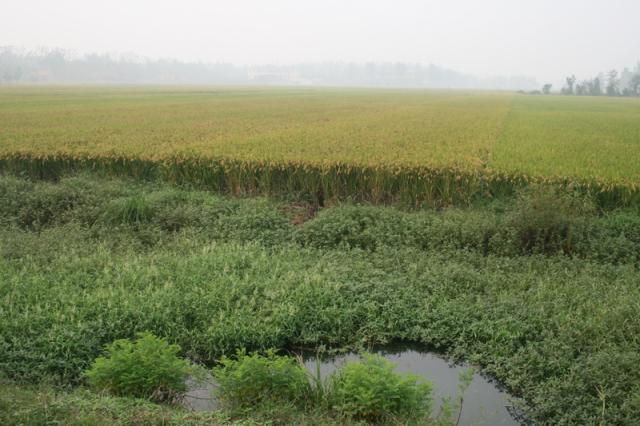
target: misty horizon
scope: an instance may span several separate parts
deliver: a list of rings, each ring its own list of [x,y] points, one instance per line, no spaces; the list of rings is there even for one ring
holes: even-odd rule
[[[42,47],[31,51],[18,47],[0,46],[0,83],[49,84],[105,83],[140,84],[246,84],[324,86],[408,88],[510,90],[532,90],[538,88],[538,82],[531,76],[496,75],[487,77],[480,77],[437,64],[404,63],[400,62],[309,62],[286,64],[238,64],[215,62],[187,62],[172,58],[155,59],[132,53],[79,53],[60,48]]]
[[[567,0],[559,3],[551,0],[515,2],[503,0],[437,2],[432,0],[404,0],[396,2],[354,0],[347,3],[334,0],[315,2],[238,0],[233,2],[188,0],[178,3],[143,0],[132,2],[117,0],[107,3],[73,0],[50,2],[39,0],[24,0],[5,5],[0,22],[0,46],[19,46],[31,51],[39,46],[58,47],[81,54],[93,52],[148,58],[171,58],[184,63],[233,64],[238,67],[273,65],[283,67],[300,64],[353,63],[429,64],[482,80],[495,76],[524,76],[535,80],[539,86],[549,82],[559,89],[568,75],[590,78],[613,69],[634,68],[640,59],[640,27],[636,24],[640,11],[640,2],[632,0],[612,0],[604,7],[594,1]]]

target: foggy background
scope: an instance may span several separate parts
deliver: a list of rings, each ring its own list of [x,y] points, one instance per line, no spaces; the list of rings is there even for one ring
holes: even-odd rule
[[[565,84],[565,77],[574,74],[580,79],[592,78],[613,69],[635,69],[640,57],[640,0],[611,0],[605,3],[588,0],[526,0],[442,1],[426,0],[366,1],[238,0],[225,2],[186,0],[170,2],[144,0],[99,2],[74,0],[49,1],[23,0],[3,4],[0,21],[0,83],[135,83],[282,84],[402,87],[536,89],[549,82],[558,90]]]

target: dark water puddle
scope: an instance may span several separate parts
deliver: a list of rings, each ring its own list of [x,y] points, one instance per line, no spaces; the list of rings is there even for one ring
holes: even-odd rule
[[[415,346],[382,347],[373,351],[396,364],[396,371],[411,373],[422,377],[433,384],[433,416],[438,415],[444,398],[449,397],[453,406],[456,400],[459,380],[459,373],[469,367],[464,365],[453,365],[443,358],[431,352],[425,351]],[[527,423],[514,406],[508,394],[498,388],[498,386],[486,378],[476,373],[465,393],[460,425],[478,425],[515,426]],[[212,396],[216,388],[215,381],[210,377],[202,383],[188,381],[188,390],[182,403],[185,407],[198,411],[210,411],[218,409],[218,403]],[[355,361],[360,358],[355,352],[329,357],[319,356],[320,375],[323,380],[348,361]],[[303,357],[305,366],[312,375],[316,374],[317,363],[314,354]],[[458,417],[456,411],[453,417]]]
[[[204,381],[198,381],[191,378],[186,381],[187,392],[185,393],[181,402],[185,408],[195,411],[213,411],[219,409],[219,404],[216,398],[214,398],[215,391],[217,390],[217,385],[212,377],[209,374]]]
[[[431,352],[427,352],[411,346],[401,346],[399,347],[389,347],[372,351],[397,364],[396,371],[410,373],[420,376],[429,381],[433,384],[433,416],[438,415],[441,407],[443,398],[450,397],[452,405],[455,404],[459,380],[459,373],[467,369],[467,365],[452,365],[445,359]],[[465,393],[460,425],[481,425],[512,426],[521,425],[525,422],[516,418],[522,416],[512,403],[508,394],[500,389],[488,379],[476,373]],[[320,357],[320,374],[323,379],[327,377],[346,362],[359,360],[359,356],[355,352],[328,358]],[[306,358],[304,362],[307,369],[314,374],[316,370],[316,358],[312,356]]]

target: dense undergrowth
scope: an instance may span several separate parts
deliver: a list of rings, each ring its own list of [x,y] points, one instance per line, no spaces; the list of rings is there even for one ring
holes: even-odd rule
[[[408,212],[389,207],[343,204],[321,210],[311,221],[309,213],[316,213],[317,208],[309,204],[254,198],[241,199],[216,196],[206,192],[181,189],[159,184],[140,184],[118,180],[101,180],[85,176],[63,179],[60,183],[34,182],[6,176],[0,179],[0,226],[17,231],[43,231],[62,226],[81,227],[81,233],[115,245],[120,238],[132,237],[124,243],[150,246],[174,236],[177,231],[194,232],[207,241],[259,242],[270,246],[292,244],[320,248],[358,248],[370,251],[385,247],[409,247],[422,250],[439,249],[462,249],[504,256],[531,254],[561,254],[610,263],[640,263],[640,213],[632,208],[597,213],[594,201],[576,194],[560,193],[546,186],[522,191],[517,199],[502,199],[471,209],[424,210],[416,212]]]
[[[130,425],[153,426],[159,425],[192,426],[214,426],[228,424],[229,420],[222,412],[202,413],[192,413],[169,406],[152,403],[143,399],[139,399],[101,395],[84,389],[64,390],[47,385],[18,385],[7,382],[0,382],[0,422],[6,426],[31,425],[41,426],[56,424],[75,426],[126,426]]]
[[[160,185],[97,179],[87,176],[67,178],[57,183],[33,182],[6,176],[0,178],[0,372],[13,383],[81,384],[83,373],[107,343],[147,330],[182,346],[183,355],[197,361],[212,361],[242,348],[253,349],[355,345],[403,340],[419,342],[482,366],[530,404],[532,417],[542,424],[633,424],[640,421],[640,272],[640,216],[633,210],[598,212],[588,199],[541,190],[465,210],[403,212],[394,208],[348,205],[326,208],[311,218],[305,205],[265,199],[234,199]],[[73,393],[50,397],[57,400],[76,397]]]

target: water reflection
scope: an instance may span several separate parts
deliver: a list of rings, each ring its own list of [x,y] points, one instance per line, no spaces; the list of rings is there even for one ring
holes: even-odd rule
[[[433,397],[434,415],[438,414],[444,397],[450,397],[453,403],[457,395],[459,373],[469,367],[462,365],[452,365],[444,359],[433,353],[422,351],[414,347],[392,347],[373,351],[396,364],[396,371],[412,373],[423,377],[433,383]],[[522,424],[510,414],[514,411],[508,394],[497,388],[495,384],[478,374],[475,374],[473,380],[464,395],[464,402],[460,425],[481,425],[514,426]],[[323,379],[327,377],[346,362],[358,360],[359,356],[355,352],[328,358],[320,358],[320,374]],[[315,374],[316,368],[316,361],[314,356],[307,356],[304,362],[307,369]]]
[[[422,350],[417,346],[404,346],[383,347],[372,351],[397,364],[396,371],[412,373],[423,377],[433,383],[433,415],[438,415],[444,398],[449,397],[452,403],[456,400],[459,380],[459,373],[469,367],[462,365],[453,365],[443,358],[433,353]],[[479,374],[475,374],[471,383],[464,395],[463,410],[459,425],[479,425],[514,426],[527,423],[521,418],[517,421],[518,411],[513,406],[508,394],[499,389],[496,385]],[[217,385],[210,376],[204,383],[188,382],[188,391],[184,397],[183,404],[188,408],[198,411],[211,411],[218,408],[218,402],[212,397]],[[318,358],[321,378],[325,379],[346,362],[358,360],[359,356],[355,352],[342,355]],[[315,376],[317,367],[315,355],[307,355],[303,357],[305,367]]]

